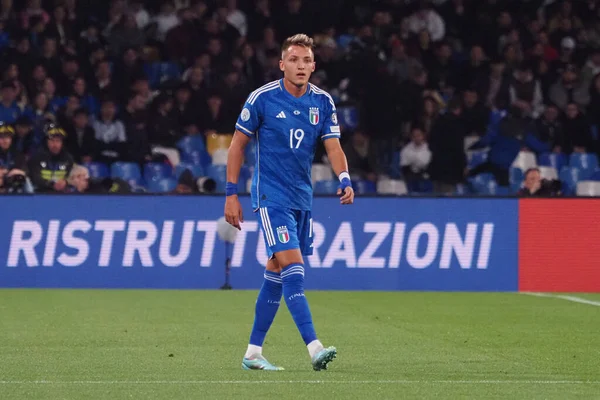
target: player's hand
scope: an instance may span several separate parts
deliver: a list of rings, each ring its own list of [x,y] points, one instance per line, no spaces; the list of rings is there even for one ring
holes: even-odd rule
[[[353,204],[354,198],[354,192],[353,188],[349,186],[345,188],[343,192],[341,188],[338,188],[337,193],[338,196],[341,196],[340,200],[341,204],[345,205],[348,204]]]
[[[227,197],[226,196],[225,211],[225,217],[227,222],[241,231],[241,227],[240,223],[243,222],[243,215],[242,208],[237,195],[232,195]]]

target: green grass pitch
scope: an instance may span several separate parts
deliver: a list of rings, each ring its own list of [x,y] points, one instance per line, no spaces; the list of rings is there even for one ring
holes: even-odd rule
[[[336,345],[340,354],[327,371],[312,371],[306,350],[286,308],[282,306],[265,344],[265,355],[273,362],[287,368],[281,372],[242,371],[240,365],[253,319],[255,291],[230,291],[0,290],[0,399],[174,399],[416,399],[600,399],[600,307],[553,298],[534,297],[519,294],[431,293],[309,292],[308,296],[319,337],[327,345]],[[588,300],[600,301],[600,295],[580,295]]]

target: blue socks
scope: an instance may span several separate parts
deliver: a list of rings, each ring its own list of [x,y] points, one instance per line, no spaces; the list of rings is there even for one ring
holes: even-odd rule
[[[262,347],[264,341],[267,333],[274,319],[279,307],[282,294],[282,279],[279,274],[266,270],[264,274],[265,279],[262,286],[257,299],[255,309],[255,319],[250,338],[250,345]]]
[[[314,327],[310,310],[304,292],[304,271],[303,264],[291,264],[283,269],[281,273],[281,277],[283,284],[283,293],[287,306],[300,333],[306,345],[318,339]]]

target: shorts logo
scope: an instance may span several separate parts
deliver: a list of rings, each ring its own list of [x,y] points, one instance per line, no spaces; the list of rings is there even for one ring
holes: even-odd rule
[[[281,226],[277,228],[277,233],[279,241],[284,244],[289,242],[290,239],[288,230],[286,226]]]
[[[311,107],[310,109],[309,107],[309,119],[311,124],[313,125],[317,125],[319,122],[319,109],[315,107]]]
[[[249,109],[245,108],[244,108],[241,113],[241,117],[242,121],[246,122],[247,121],[250,119],[250,113]]]

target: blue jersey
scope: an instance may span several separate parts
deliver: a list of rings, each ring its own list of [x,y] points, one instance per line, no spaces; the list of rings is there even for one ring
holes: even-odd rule
[[[312,206],[311,166],[318,141],[341,137],[334,102],[328,93],[309,83],[306,94],[298,98],[294,97],[283,87],[283,79],[265,85],[250,94],[236,123],[236,129],[254,139],[256,150],[256,162],[251,191],[253,208],[269,207],[273,206],[296,210],[310,210]]]

